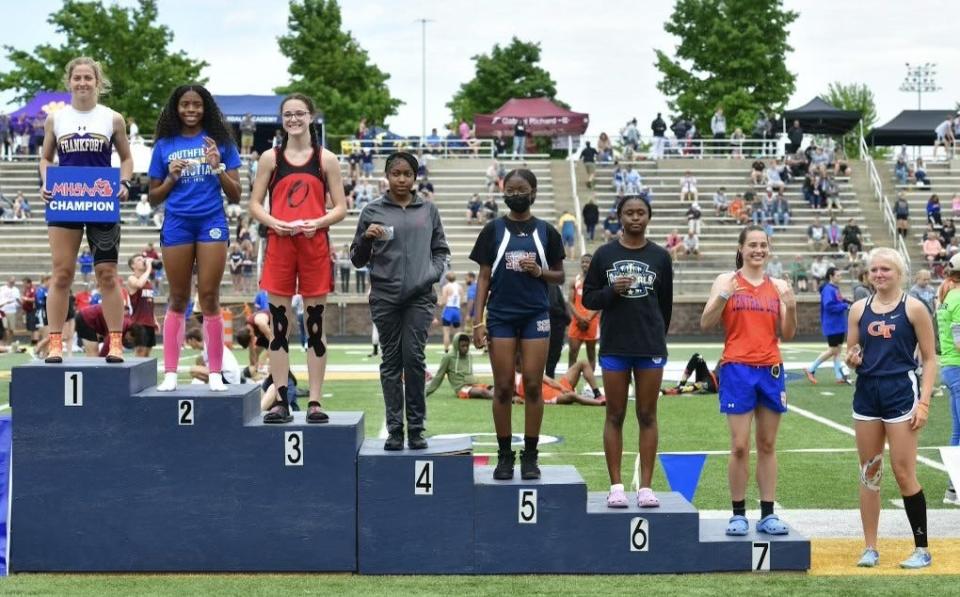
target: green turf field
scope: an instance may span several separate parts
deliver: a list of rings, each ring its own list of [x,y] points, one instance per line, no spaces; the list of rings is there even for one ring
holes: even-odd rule
[[[390,577],[372,578],[347,575],[18,575],[0,581],[1,594],[178,594],[273,594],[281,591],[375,595],[418,594],[561,594],[594,595],[623,590],[629,580],[619,577]],[[784,417],[778,442],[780,479],[777,500],[784,509],[844,509],[857,507],[857,459],[852,436],[794,412]],[[719,413],[715,395],[664,396],[659,403],[660,451],[709,451],[694,504],[703,511],[729,508],[726,469],[727,432],[724,417]],[[542,433],[559,439],[541,446],[544,464],[574,464],[593,491],[605,491],[609,483],[602,454],[603,408],[574,406],[547,406]],[[851,595],[879,591],[906,595],[954,590],[957,577],[925,576],[921,585],[907,577],[863,578],[827,577],[796,574],[775,574],[765,577],[761,589],[784,595],[807,594]],[[382,399],[375,371],[340,373],[333,366],[324,390],[324,406],[331,410],[364,410],[367,438],[377,438],[383,423]],[[428,400],[428,435],[453,433],[492,434],[490,402],[457,400],[446,385]],[[830,368],[821,369],[816,387],[801,378],[788,382],[789,404],[850,428],[851,387],[834,384]],[[724,591],[759,592],[761,586],[751,574],[644,577],[643,588],[681,594],[714,594],[722,582]],[[939,463],[939,453],[933,448],[948,443],[951,423],[946,397],[933,399],[929,423],[921,436],[921,455]],[[330,346],[330,365],[376,366],[378,359],[366,357],[370,345]],[[950,508],[939,501],[947,482],[946,474],[921,463],[917,469],[931,508]],[[637,436],[636,420],[629,417],[625,430],[624,482],[629,483],[633,475]],[[30,359],[25,354],[0,356],[0,408],[7,412],[9,368]],[[719,355],[719,346],[672,345],[671,360],[682,363],[696,350],[712,362]],[[812,361],[821,345],[788,344],[784,346],[785,361]],[[888,467],[883,492],[883,503],[900,498]],[[478,437],[475,453],[493,454],[493,436]],[[435,370],[440,357],[439,345],[428,349],[429,368]],[[522,431],[523,406],[514,407],[514,432]],[[658,464],[653,488],[665,491],[668,487]],[[293,366],[305,366],[305,354],[296,349],[291,355]],[[755,483],[751,480],[747,503],[755,505],[758,498]],[[184,351],[181,365],[190,364],[195,353]],[[474,354],[475,367],[487,362],[484,354]],[[235,352],[242,365],[246,362],[246,352]]]

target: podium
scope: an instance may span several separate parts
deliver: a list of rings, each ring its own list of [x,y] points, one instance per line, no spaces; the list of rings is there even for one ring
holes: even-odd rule
[[[625,574],[810,569],[810,542],[793,531],[783,537],[754,534],[734,538],[725,535],[726,520],[701,520],[695,508],[678,493],[662,491],[660,508],[607,509],[604,493],[591,493],[574,466],[542,466],[539,480],[522,481],[517,468],[513,481],[493,481],[491,466],[474,466],[470,439],[430,439],[428,450],[385,452],[381,440],[364,441],[363,412],[330,412],[329,424],[307,425],[301,412],[290,425],[263,425],[257,386],[228,386],[228,392],[211,393],[205,385],[182,385],[175,393],[156,392],[156,360],[135,358],[117,366],[82,357],[59,365],[33,363],[13,368],[11,387],[13,413],[11,568],[14,572],[345,571],[367,574]]]

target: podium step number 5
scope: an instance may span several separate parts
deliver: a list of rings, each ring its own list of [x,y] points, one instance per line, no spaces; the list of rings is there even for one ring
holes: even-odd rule
[[[83,406],[83,376],[82,372],[68,372],[64,372],[64,405],[69,407],[78,406]]]
[[[419,495],[432,496],[434,492],[433,470],[432,461],[428,460],[426,461],[415,461],[415,479],[414,494]]]
[[[518,523],[523,524],[537,524],[537,489],[520,489],[518,496]]]

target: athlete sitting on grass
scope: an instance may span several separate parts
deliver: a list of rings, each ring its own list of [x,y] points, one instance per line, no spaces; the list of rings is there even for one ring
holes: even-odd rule
[[[190,370],[190,374],[194,383],[208,383],[210,370],[207,350],[204,346],[203,330],[199,327],[192,327],[185,334],[185,344],[192,349],[202,351],[197,357],[195,363]],[[230,349],[224,346],[221,373],[225,384],[242,384],[241,367]]]
[[[568,367],[563,377],[557,380],[544,375],[542,382],[541,392],[544,404],[567,405],[576,403],[591,406],[605,406],[606,400],[598,388],[590,363],[585,360],[581,360]],[[524,403],[525,391],[520,368],[521,364],[520,357],[518,352],[514,403]],[[576,388],[582,376],[586,385],[583,394],[578,394]]]
[[[472,338],[467,333],[459,332],[453,336],[453,345],[456,350],[444,354],[440,363],[439,369],[426,388],[426,396],[429,396],[440,387],[445,377],[449,379],[452,388],[459,399],[485,399],[489,400],[493,398],[492,386],[477,383],[472,367],[472,359],[469,353]]]
[[[711,371],[702,356],[698,353],[694,353],[688,362],[678,384],[664,389],[662,394],[673,395],[694,393],[701,394],[713,394],[718,392],[718,379],[715,371]],[[690,376],[694,375],[693,383],[688,383]]]

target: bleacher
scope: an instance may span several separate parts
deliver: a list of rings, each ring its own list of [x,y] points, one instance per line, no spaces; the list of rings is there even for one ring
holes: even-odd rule
[[[683,237],[687,230],[686,213],[690,203],[681,201],[679,192],[681,176],[689,169],[696,178],[701,214],[700,257],[680,257],[675,264],[674,293],[705,296],[718,273],[733,270],[738,237],[741,227],[728,218],[714,216],[713,193],[724,186],[729,200],[737,194],[752,190],[758,194],[765,192],[765,187],[752,185],[749,179],[749,162],[742,160],[690,160],[680,163],[668,161],[640,161],[633,164],[643,178],[642,185],[652,189],[653,220],[647,230],[648,238],[662,245],[670,232],[676,228]],[[774,254],[778,255],[786,274],[796,255],[802,255],[807,266],[817,254],[823,254],[839,265],[845,262],[834,252],[819,253],[808,248],[806,232],[816,213],[802,197],[802,180],[796,180],[787,185],[784,194],[791,208],[791,224],[776,229],[772,241]],[[834,215],[842,227],[850,217],[855,218],[863,233],[866,250],[873,245],[870,231],[864,220],[862,209],[848,177],[836,177],[843,211],[835,210]],[[590,247],[596,247],[602,240],[602,220],[608,210],[615,205],[616,197],[612,182],[613,164],[599,164],[595,181],[596,199],[601,211],[601,221],[597,229],[597,239]],[[820,216],[824,226],[829,222],[829,214],[825,209]]]
[[[0,190],[11,199],[21,190],[28,197],[32,210],[31,218],[20,221],[0,220],[0,278],[30,276],[36,279],[42,274],[50,271],[50,257],[42,202],[38,190],[37,161],[0,162]],[[452,256],[452,269],[461,273],[476,269],[476,265],[467,259],[481,226],[466,224],[466,203],[473,193],[481,193],[482,198],[486,197],[486,169],[490,163],[489,158],[475,159],[437,159],[428,161],[429,177],[435,188],[434,202],[439,206]],[[126,257],[142,250],[149,241],[159,246],[159,228],[138,225],[133,202],[122,205],[121,273],[125,271]],[[539,182],[537,200],[533,208],[534,214],[554,223],[557,215],[549,160],[530,160],[522,163],[536,174]],[[335,250],[352,241],[360,212],[353,211],[345,219],[330,230],[330,242]],[[224,278],[222,290],[225,301],[249,299],[234,295],[228,273]],[[246,208],[249,195],[245,166],[240,173],[243,190],[242,206]],[[382,172],[382,161],[378,160],[374,173]],[[507,162],[508,168],[519,166],[520,161]],[[348,168],[345,163],[342,168],[345,175]]]
[[[887,195],[892,207],[899,192],[903,192],[909,205],[910,213],[910,230],[906,239],[906,243],[912,263],[917,264],[914,268],[925,267],[925,261],[921,248],[927,226],[926,206],[929,199],[934,193],[940,197],[942,219],[945,223],[953,214],[951,199],[955,193],[960,193],[960,169],[951,168],[951,162],[929,160],[925,160],[926,172],[932,184],[928,186],[917,186],[911,177],[906,185],[900,185],[894,173],[895,162],[889,160],[880,176],[885,177],[884,186],[893,191],[888,191]]]

